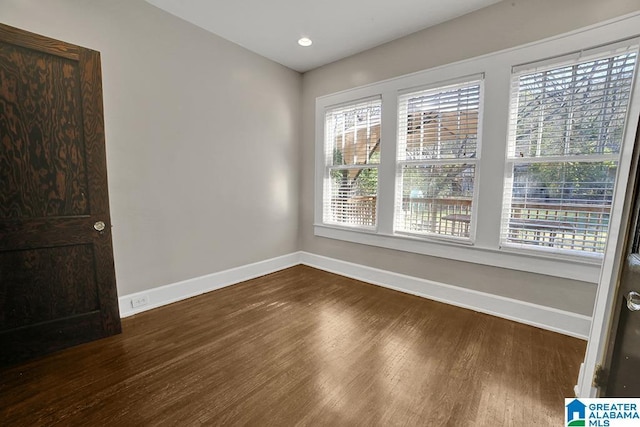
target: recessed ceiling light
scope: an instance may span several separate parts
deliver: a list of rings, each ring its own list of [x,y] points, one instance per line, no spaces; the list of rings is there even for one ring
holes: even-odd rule
[[[307,47],[312,45],[312,40],[306,37],[303,37],[298,40],[298,43],[300,46]]]

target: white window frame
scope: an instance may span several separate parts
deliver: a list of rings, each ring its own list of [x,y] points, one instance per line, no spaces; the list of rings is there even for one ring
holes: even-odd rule
[[[314,232],[317,236],[439,257],[597,283],[600,275],[601,259],[547,254],[500,247],[500,232],[508,134],[511,71],[513,66],[559,56],[589,48],[640,36],[640,14],[633,14],[553,38],[379,82],[316,98],[316,138],[315,213]],[[476,230],[473,245],[462,243],[398,234],[393,231],[395,192],[398,94],[410,88],[422,87],[484,73],[483,124],[480,124],[482,145],[476,180],[478,200],[474,207],[476,218]],[[324,174],[324,112],[326,107],[374,96],[382,96],[381,139],[381,159],[379,167],[378,196],[378,225],[376,230],[356,230],[322,223],[322,186]],[[640,108],[640,98],[637,67],[627,114],[631,119],[627,122],[617,175],[609,228],[609,241],[616,241],[619,232],[624,198]]]
[[[325,128],[323,140],[324,148],[324,160],[325,166],[323,190],[323,223],[334,226],[364,230],[365,231],[375,231],[377,227],[377,219],[378,197],[379,191],[376,191],[376,205],[374,209],[373,225],[364,225],[350,224],[333,221],[327,219],[331,216],[330,201],[327,201],[327,195],[331,190],[331,172],[335,170],[341,170],[358,169],[362,170],[369,169],[374,169],[379,172],[379,163],[364,163],[360,164],[345,162],[341,165],[333,165],[333,145],[335,141],[331,141],[331,147],[329,147],[328,134]],[[325,125],[328,123],[327,114],[332,111],[343,109],[350,107],[355,107],[377,101],[381,101],[380,97],[374,97],[358,100],[344,104],[336,105],[325,108]],[[354,128],[356,135],[358,130],[357,124]]]
[[[559,255],[564,257],[589,258],[600,261],[603,257],[604,249],[601,253],[588,251],[558,249],[552,246],[538,245],[529,242],[517,243],[510,242],[506,237],[509,232],[508,219],[512,207],[511,203],[513,184],[513,168],[520,164],[548,163],[559,165],[574,162],[580,163],[612,161],[618,164],[620,160],[623,144],[621,144],[620,152],[607,154],[585,154],[575,155],[569,154],[549,156],[540,155],[520,157],[516,155],[515,132],[511,127],[515,125],[517,118],[517,100],[514,91],[521,75],[533,73],[539,70],[557,69],[578,63],[586,62],[605,57],[613,57],[627,53],[636,53],[636,63],[634,73],[630,87],[630,97],[632,94],[634,81],[637,80],[640,58],[638,50],[640,43],[638,37],[573,53],[557,58],[553,58],[529,64],[524,64],[512,67],[511,83],[512,87],[510,107],[510,126],[506,153],[505,176],[502,225],[501,230],[501,247],[509,250],[532,251],[545,251],[551,256]],[[631,118],[627,114],[626,125]]]
[[[412,232],[408,230],[400,230],[397,226],[397,217],[403,205],[402,172],[403,166],[412,164],[419,165],[436,165],[457,164],[463,162],[462,158],[430,159],[411,161],[402,158],[402,146],[401,142],[407,138],[407,129],[398,127],[396,141],[396,155],[394,159],[396,166],[396,179],[394,221],[394,233],[401,236],[407,236],[431,240],[439,240],[470,244],[474,244],[476,223],[475,206],[477,205],[479,193],[477,183],[481,155],[484,84],[484,74],[479,74],[441,82],[437,82],[427,86],[400,91],[398,95],[398,106],[401,99],[407,95],[416,94],[423,91],[436,90],[444,90],[451,86],[466,85],[477,82],[479,88],[478,119],[476,143],[476,157],[464,159],[465,163],[474,164],[474,185],[471,206],[472,206],[469,224],[469,237],[459,237],[446,234]],[[396,125],[398,126],[402,119],[398,113]]]

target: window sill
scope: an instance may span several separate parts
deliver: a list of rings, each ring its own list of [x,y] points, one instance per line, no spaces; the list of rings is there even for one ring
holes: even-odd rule
[[[316,236],[419,254],[521,271],[529,272],[582,281],[596,284],[599,280],[601,259],[589,258],[562,257],[556,253],[550,254],[518,249],[504,248],[498,249],[476,246],[472,246],[467,242],[458,242],[438,240],[395,234],[382,234],[371,231],[349,229],[342,227],[335,227],[323,224],[316,224],[313,231]]]

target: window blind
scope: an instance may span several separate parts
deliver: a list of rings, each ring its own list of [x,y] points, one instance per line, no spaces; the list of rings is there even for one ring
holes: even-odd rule
[[[637,54],[637,47],[601,53],[599,57],[586,59],[578,57],[568,64],[565,57],[561,64],[547,64],[531,69],[520,67],[511,75],[511,99],[504,201],[501,231],[501,245],[569,253],[603,253],[607,235],[617,168],[624,132]]]
[[[397,183],[394,228],[396,232],[442,236],[470,240],[472,226],[472,215],[478,147],[478,128],[481,97],[481,79],[474,79],[469,81],[402,94],[398,100],[398,130]]]
[[[381,99],[379,97],[328,109],[325,114],[325,172],[323,204],[323,219],[325,223],[331,223],[340,225],[372,228],[376,226],[376,215],[378,184],[378,167],[380,160],[380,141]]]

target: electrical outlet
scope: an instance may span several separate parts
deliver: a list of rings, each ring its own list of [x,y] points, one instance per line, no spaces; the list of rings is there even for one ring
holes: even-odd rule
[[[139,295],[141,296],[133,297],[131,300],[131,304],[132,308],[135,308],[147,305],[149,301],[148,300],[148,296],[146,295]]]

